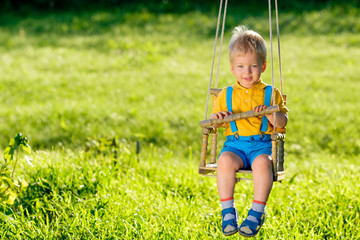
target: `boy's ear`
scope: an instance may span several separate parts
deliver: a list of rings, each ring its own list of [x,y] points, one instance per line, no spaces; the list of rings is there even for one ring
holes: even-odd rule
[[[267,62],[265,61],[262,67],[262,73],[266,70]]]
[[[234,75],[234,67],[232,63],[230,63],[231,69],[231,71]]]

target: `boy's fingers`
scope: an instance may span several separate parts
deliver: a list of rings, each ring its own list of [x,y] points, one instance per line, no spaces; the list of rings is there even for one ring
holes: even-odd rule
[[[228,112],[224,112],[224,117],[226,117],[233,114],[231,113],[233,112],[226,111]]]
[[[223,118],[233,114],[232,112],[226,111],[222,111],[224,112],[220,112],[213,114],[213,116],[209,118],[218,119],[223,119]]]
[[[231,114],[230,112],[222,111],[224,112],[220,112],[216,115],[220,118],[218,119],[222,119],[227,116]]]
[[[259,112],[267,108],[267,106],[265,105],[258,105],[260,106],[256,106],[254,109],[254,112]]]

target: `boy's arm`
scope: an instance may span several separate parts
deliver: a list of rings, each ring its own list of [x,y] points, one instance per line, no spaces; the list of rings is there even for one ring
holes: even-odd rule
[[[277,112],[276,115],[276,128],[284,128],[286,125],[288,120],[288,116],[287,113]],[[272,114],[268,114],[270,115],[265,115],[268,119],[271,124],[274,125],[274,115]]]
[[[288,120],[288,116],[287,113],[277,112],[276,115],[276,128],[284,128],[286,125]],[[254,112],[259,112],[267,108],[267,106],[265,105],[260,105],[254,108]],[[265,115],[268,119],[270,123],[274,126],[274,114],[269,114]]]

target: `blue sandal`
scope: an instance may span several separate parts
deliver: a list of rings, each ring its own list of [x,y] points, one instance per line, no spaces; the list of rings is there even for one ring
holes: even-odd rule
[[[248,216],[252,216],[256,218],[257,222],[254,222],[247,219],[245,219],[239,228],[239,234],[246,237],[252,237],[256,235],[259,231],[264,222],[265,218],[265,213],[257,212],[251,209],[250,209],[248,213]]]
[[[229,236],[235,234],[237,231],[238,233],[238,213],[236,209],[237,208],[228,208],[221,211],[223,220],[222,223],[222,231],[225,236]],[[233,214],[235,217],[231,219],[225,220],[224,219],[227,214]]]

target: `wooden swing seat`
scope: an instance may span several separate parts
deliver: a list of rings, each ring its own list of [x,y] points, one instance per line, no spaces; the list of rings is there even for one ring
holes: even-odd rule
[[[217,176],[213,173],[215,173],[217,169],[217,165],[216,161],[217,157],[217,129],[213,125],[221,123],[233,121],[237,119],[240,119],[263,115],[275,112],[279,112],[279,106],[273,106],[268,108],[261,112],[257,113],[251,111],[243,113],[234,114],[226,117],[222,120],[218,119],[210,119],[199,122],[202,128],[202,140],[201,157],[199,169],[199,173],[206,176]],[[285,173],[283,164],[284,162],[284,149],[285,129],[281,129],[280,132],[271,135],[272,149],[271,159],[273,168],[273,180],[280,182],[285,178]],[[213,95],[213,103],[217,96],[221,91],[221,89],[211,88],[210,90],[210,94]],[[210,159],[211,160],[207,162],[208,143],[209,135],[211,135]],[[253,172],[250,170],[238,170],[237,173],[250,175]],[[250,178],[246,178],[240,177],[235,179],[238,183],[241,180],[253,180]]]
[[[217,164],[215,163],[207,163],[205,167],[199,167],[199,173],[204,172],[205,172],[204,176],[213,177],[217,176],[215,175],[208,175],[208,173],[215,173],[217,169]],[[285,171],[277,171],[274,177],[274,181],[276,181],[281,182],[285,177]],[[245,174],[252,175],[252,170],[238,170],[237,173],[241,174]],[[236,179],[238,183],[241,180],[253,180],[250,178],[237,177]]]

